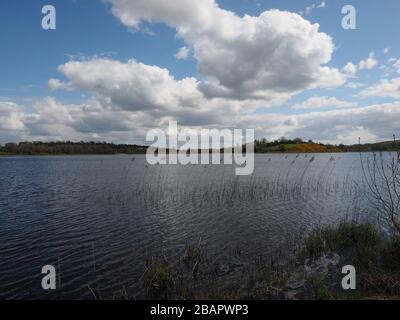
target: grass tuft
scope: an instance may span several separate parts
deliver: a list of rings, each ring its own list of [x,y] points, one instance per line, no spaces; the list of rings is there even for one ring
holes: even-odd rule
[[[147,296],[151,298],[158,299],[169,299],[172,293],[174,285],[174,277],[170,270],[168,265],[163,262],[153,262],[148,268],[145,274],[144,279],[144,283],[146,290]]]
[[[342,222],[337,226],[329,226],[323,227],[312,232],[304,241],[304,248],[302,252],[302,257],[307,258],[315,259],[321,256],[322,254],[332,252],[337,252],[338,254],[351,257],[358,266],[364,269],[370,268],[377,260],[382,240],[381,236],[377,230],[373,225],[368,223],[358,224],[347,222]]]

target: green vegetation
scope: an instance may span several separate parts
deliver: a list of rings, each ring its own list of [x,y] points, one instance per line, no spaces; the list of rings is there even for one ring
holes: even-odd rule
[[[248,299],[321,299],[397,299],[400,295],[400,238],[396,237],[388,239],[378,232],[374,225],[366,223],[343,222],[335,226],[325,226],[311,232],[294,255],[282,252],[280,256],[256,257],[252,260],[243,259],[240,249],[229,250],[222,260],[209,260],[201,247],[201,241],[196,245],[186,247],[181,257],[174,261],[164,256],[161,258],[148,261],[141,280],[145,289],[144,298],[153,299],[229,299],[233,300]],[[344,291],[341,286],[343,276],[340,269],[345,265],[352,265],[356,268],[357,290]],[[319,272],[330,255],[338,255],[339,261],[328,268],[326,274]],[[314,266],[315,271],[305,271],[307,266]],[[298,279],[293,282],[293,275],[301,275]]]
[[[314,153],[337,152],[341,152],[343,151],[336,146],[332,145],[326,145],[319,143],[315,143],[310,140],[306,142],[299,138],[293,139],[293,140],[282,137],[278,140],[273,141],[269,142],[265,139],[255,141],[255,153],[287,153]]]
[[[329,226],[323,227],[312,232],[304,241],[304,248],[302,253],[303,257],[307,257],[312,259],[320,257],[322,254],[330,252],[336,252],[340,254],[344,254],[352,257],[357,265],[365,270],[370,268],[377,259],[382,240],[380,235],[372,224],[355,224],[346,222],[342,222],[336,227]]]
[[[315,153],[338,152],[359,152],[400,151],[400,141],[392,140],[394,141],[388,141],[371,144],[371,143],[364,144],[344,145],[343,144],[337,145],[325,144],[313,142],[312,140],[304,141],[300,138],[292,139],[282,138],[270,142],[265,139],[257,140],[255,142],[255,153],[272,153],[276,152],[279,153]]]
[[[7,143],[4,146],[0,145],[0,155],[65,155],[88,154],[146,154],[147,146],[124,144],[117,144],[102,142],[72,142],[68,141],[64,142],[39,142],[34,142]],[[311,140],[305,141],[299,138],[292,139],[283,138],[270,142],[265,139],[255,140],[255,153],[320,153],[353,152],[392,151],[400,151],[400,142],[392,141],[373,144],[361,144],[345,146],[346,145],[335,145],[316,143]],[[225,152],[222,148],[220,152]]]
[[[243,263],[240,250],[228,250],[225,256],[217,260],[206,256],[201,247],[201,241],[194,245],[187,245],[182,255],[174,260],[169,257],[152,258],[148,260],[143,274],[140,280],[144,290],[144,299],[197,299],[201,300],[206,299],[224,299],[229,300],[252,299],[266,299],[275,297],[282,292],[278,288],[282,286],[287,279],[288,274],[282,266],[272,266],[271,262],[260,258],[254,263]]]
[[[94,154],[102,154],[106,155],[121,154],[141,154],[146,153],[147,147],[136,145],[118,145],[110,143],[100,142],[80,142],[76,143],[72,142],[50,142],[46,143],[42,142],[22,142],[18,144],[12,143],[8,143],[4,146],[0,146],[0,155],[66,155],[85,154],[89,155]]]
[[[170,299],[174,285],[174,278],[169,266],[166,262],[153,262],[148,266],[144,275],[144,283],[146,291],[146,296],[153,298]]]
[[[357,271],[357,291],[345,292],[316,277],[310,279],[315,291],[317,299],[365,299],[369,298],[380,299],[398,298],[400,295],[400,239],[396,236],[388,239],[383,237],[372,224],[365,223],[361,224],[343,222],[336,226],[332,226],[324,227],[314,231],[308,235],[304,241],[304,247],[300,255],[301,259],[309,258],[314,259],[331,252],[335,252],[339,254],[341,258],[340,266],[348,264],[354,265]],[[339,269],[337,270],[335,282],[339,283],[342,276]]]
[[[279,139],[271,142],[270,142],[265,139],[255,141],[255,152],[258,153],[334,153],[347,151],[345,149],[338,146],[328,144],[316,143],[311,140],[307,141],[303,141],[302,139],[298,138],[291,140],[283,137]]]
[[[400,141],[384,141],[386,142],[382,142],[371,144],[370,143],[364,144],[349,145],[349,146],[340,145],[339,148],[346,152],[375,152],[384,151],[399,152],[400,150]]]

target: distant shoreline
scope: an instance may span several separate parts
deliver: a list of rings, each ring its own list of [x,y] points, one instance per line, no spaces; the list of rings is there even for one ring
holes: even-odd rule
[[[15,156],[67,156],[90,155],[145,155],[149,147],[140,145],[118,144],[103,142],[68,142],[30,142],[8,143],[3,146],[0,145],[0,157]],[[317,143],[310,140],[306,142],[299,138],[292,140],[281,138],[281,139],[270,142],[265,139],[255,141],[254,146],[254,154],[308,154],[329,153],[370,152],[400,152],[400,142],[395,140],[371,144],[343,145],[334,145]],[[169,150],[159,149],[159,152],[164,152],[168,154]],[[247,147],[243,146],[243,152],[246,152]],[[223,154],[225,150],[221,149],[219,153]],[[201,149],[196,151],[200,153]]]
[[[141,155],[145,155],[145,153],[141,154],[120,154],[122,153],[116,154],[100,154],[102,153],[96,154],[77,153],[75,154],[61,154],[63,153],[57,154],[53,154],[49,153],[45,154],[24,154],[18,153],[12,154],[0,153],[0,157],[34,157],[32,156],[39,157],[54,157],[61,156],[65,157],[84,156],[117,156],[121,155],[128,156]]]
[[[45,154],[25,154],[17,153],[13,154],[9,153],[0,153],[0,158],[15,157],[65,157],[88,156],[106,156],[110,157],[121,156],[131,156],[131,157],[143,155],[144,157],[147,153],[125,154],[121,153],[115,154],[100,154],[102,153],[94,154],[81,153],[71,154],[49,154],[51,153]],[[256,152],[253,154],[260,155],[286,155],[312,154],[316,155],[317,154],[351,154],[381,152],[395,152],[389,150],[373,151],[368,150],[364,151],[343,151],[313,152],[296,152],[298,153],[292,152]]]

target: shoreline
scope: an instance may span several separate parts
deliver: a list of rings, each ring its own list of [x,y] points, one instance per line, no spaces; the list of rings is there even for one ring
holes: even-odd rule
[[[146,155],[146,153],[139,153],[127,154],[123,153],[113,154],[103,154],[99,153],[91,154],[86,153],[66,154],[53,154],[49,153],[41,154],[36,154],[0,153],[0,158],[3,157],[45,157],[66,156],[64,157],[73,156],[122,156],[120,155],[129,156],[133,156]],[[291,155],[322,154],[320,155],[329,154],[341,154],[378,153],[388,153],[399,152],[394,150],[373,150],[375,151],[367,150],[360,151],[340,151],[318,152],[256,152],[253,154],[258,155]]]

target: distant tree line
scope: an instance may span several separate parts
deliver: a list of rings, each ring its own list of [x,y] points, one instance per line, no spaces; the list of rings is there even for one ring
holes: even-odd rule
[[[28,142],[12,143],[8,143],[3,146],[0,145],[0,152],[8,154],[21,154],[25,155],[50,154],[64,154],[68,155],[77,154],[102,154],[106,155],[121,154],[138,154],[145,153],[148,148],[144,146],[123,144],[119,145],[111,143],[101,142],[72,142],[68,141],[64,142],[42,142]]]
[[[300,138],[291,139],[284,137],[279,138],[273,141],[268,141],[268,140],[264,138],[259,140],[255,140],[255,152],[258,153],[281,152],[286,152],[287,150],[287,146],[299,145],[310,144],[310,145],[315,144],[312,140],[304,141],[304,140]]]
[[[372,143],[348,145],[341,144],[337,145],[329,144],[316,143],[311,140],[306,141],[300,138],[290,139],[283,137],[273,141],[269,141],[265,139],[255,140],[255,152],[258,153],[281,152],[286,152],[292,147],[297,145],[308,146],[323,146],[328,152],[332,151],[336,152],[340,150],[342,152],[371,152],[400,151],[400,141],[395,140],[395,137],[393,141],[388,141],[376,143]]]
[[[393,152],[399,152],[400,150],[400,141],[396,140],[396,136],[393,136],[393,140],[392,141],[388,141],[376,143],[372,143],[360,144],[362,143],[351,145],[339,145],[339,148],[343,149],[346,152],[386,152],[384,151]]]
[[[278,139],[273,141],[269,141],[265,138],[264,138],[260,140],[255,140],[255,152],[258,153],[265,153],[270,152],[273,147],[277,151],[283,151],[284,149],[284,145],[291,144],[295,144],[304,143],[302,139],[300,138],[292,139],[288,139],[284,137],[282,137]]]
[[[107,155],[120,154],[145,154],[148,148],[147,146],[124,144],[116,144],[104,142],[70,142],[72,141],[44,142],[38,141],[34,142],[6,143],[5,145],[0,145],[0,154],[35,155],[47,154],[51,155],[64,154],[68,155],[79,154],[103,154]],[[371,144],[337,145],[317,143],[310,140],[305,141],[300,138],[290,139],[283,137],[270,142],[266,139],[255,140],[254,149],[256,153],[286,152],[290,151],[308,152],[312,151],[319,152],[322,146],[325,152],[361,152],[400,151],[400,141],[396,140]],[[245,152],[245,145],[242,150]],[[169,150],[164,150],[164,152],[169,152]],[[224,152],[223,148],[220,152]]]

